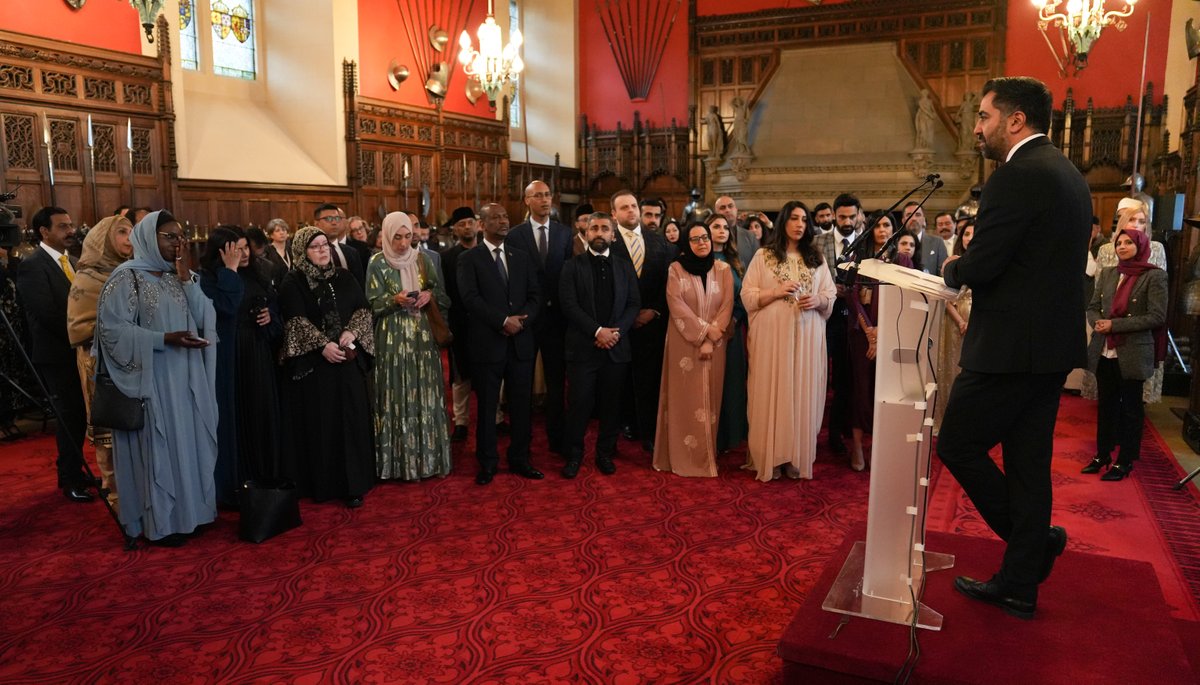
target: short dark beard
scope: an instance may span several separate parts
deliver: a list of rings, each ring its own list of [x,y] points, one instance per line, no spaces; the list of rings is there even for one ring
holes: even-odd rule
[[[602,253],[610,248],[612,243],[602,237],[596,237],[588,243],[590,249],[596,253]],[[598,242],[601,246],[596,246]]]

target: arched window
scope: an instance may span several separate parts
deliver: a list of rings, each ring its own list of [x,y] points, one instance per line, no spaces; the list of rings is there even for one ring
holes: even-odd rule
[[[211,67],[211,74],[255,81],[257,74],[257,27],[255,19],[255,0],[179,0],[181,61],[184,70],[203,71],[202,62]],[[201,60],[201,52],[205,47],[211,54],[211,60]]]

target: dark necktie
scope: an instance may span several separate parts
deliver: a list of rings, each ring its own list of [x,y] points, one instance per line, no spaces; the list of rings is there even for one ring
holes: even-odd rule
[[[333,254],[337,263],[336,266],[344,269],[348,267],[344,256],[341,250],[340,244],[334,242],[334,247]]]
[[[502,248],[495,248],[494,250],[496,266],[501,279],[504,285],[507,286],[508,282],[508,273],[503,260],[501,256],[502,252]]]
[[[843,238],[841,242],[842,242],[842,254],[844,255],[846,251],[848,248],[850,242],[848,238]]]
[[[538,249],[542,263],[545,263],[548,253],[547,226],[539,226],[538,243]]]

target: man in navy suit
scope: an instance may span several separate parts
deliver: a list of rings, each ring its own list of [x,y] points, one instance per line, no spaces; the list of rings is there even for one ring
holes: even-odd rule
[[[668,268],[675,255],[674,249],[661,235],[642,229],[638,199],[631,191],[623,190],[612,195],[613,216],[617,224],[617,233],[611,247],[614,256],[629,262],[637,275],[641,308],[638,313],[630,337],[632,349],[631,376],[625,389],[626,400],[625,417],[636,425],[636,434],[646,451],[652,453],[657,425],[658,405],[667,321],[666,287]]]
[[[641,306],[637,278],[630,261],[612,258],[610,247],[614,240],[614,222],[610,214],[599,212],[590,216],[586,233],[589,244],[588,251],[574,257],[563,266],[559,295],[563,314],[567,321],[565,357],[571,364],[568,372],[570,395],[566,429],[567,462],[562,471],[564,478],[575,478],[582,462],[584,434],[595,404],[599,401],[599,431],[596,443],[596,461],[599,472],[609,475],[615,472],[614,457],[620,425],[620,400],[622,387],[632,356],[629,335]]]
[[[927,273],[934,275],[940,275],[942,266],[947,256],[947,251],[945,242],[940,235],[934,235],[926,230],[927,224],[923,209],[917,202],[909,201],[903,209],[903,219],[902,223],[917,239],[920,251],[922,270]]]
[[[314,224],[326,234],[331,248],[331,258],[336,267],[347,269],[364,289],[366,285],[366,260],[359,248],[346,239],[350,230],[339,207],[331,203],[319,205],[313,212]],[[361,247],[366,248],[365,242]]]
[[[511,229],[507,242],[511,247],[525,251],[536,265],[542,301],[533,329],[537,350],[541,357],[546,390],[545,403],[545,427],[550,450],[558,454],[564,454],[563,436],[564,390],[566,373],[563,348],[566,325],[558,300],[560,274],[566,261],[572,257],[572,230],[551,218],[552,194],[548,185],[540,180],[534,180],[524,189],[524,201],[529,213],[529,219]]]
[[[988,581],[957,577],[954,587],[969,597],[1002,607],[1010,614],[1027,619],[1035,614],[1038,585],[1045,580],[1068,541],[1064,529],[1051,526],[1051,462],[1054,430],[1062,385],[1069,371],[1086,364],[1083,283],[1092,212],[1089,188],[1081,174],[1045,135],[1050,125],[1052,98],[1044,83],[1024,76],[992,79],[984,85],[975,132],[985,157],[1002,163],[988,179],[981,198],[973,241],[962,257],[951,257],[942,272],[950,287],[970,286],[974,300],[970,324],[962,344],[961,371],[952,388],[937,445],[939,457],[962,486],[990,528],[1007,543],[1000,570]],[[1003,447],[1003,471],[987,454],[997,443]]]
[[[57,207],[44,207],[31,218],[31,226],[39,240],[38,249],[20,264],[16,281],[17,289],[28,323],[32,346],[31,356],[39,374],[54,399],[62,420],[56,427],[58,485],[67,499],[77,502],[91,501],[92,497],[87,491],[88,482],[82,461],[82,449],[86,426],[86,413],[75,355],[67,333],[67,306],[70,287],[75,275],[76,260],[66,253],[76,242],[74,225],[67,211]]]
[[[530,255],[504,244],[509,232],[508,216],[503,206],[490,202],[479,211],[485,238],[481,244],[460,254],[457,266],[459,295],[470,314],[469,335],[472,342],[472,382],[477,399],[476,455],[481,465],[475,482],[485,486],[493,480],[499,460],[495,419],[502,381],[506,388],[510,415],[511,439],[507,457],[510,471],[529,479],[541,479],[544,475],[530,464],[532,382],[536,345],[532,329],[538,315],[541,300],[536,268]]]

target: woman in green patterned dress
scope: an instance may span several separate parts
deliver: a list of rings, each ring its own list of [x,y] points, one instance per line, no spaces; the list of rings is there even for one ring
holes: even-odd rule
[[[371,258],[367,275],[367,294],[375,319],[376,366],[375,370],[377,475],[382,479],[416,480],[433,476],[446,476],[452,470],[443,374],[440,353],[423,310],[434,300],[445,316],[450,301],[430,259],[413,246],[411,220],[403,212],[393,212],[383,219],[383,251]]]

